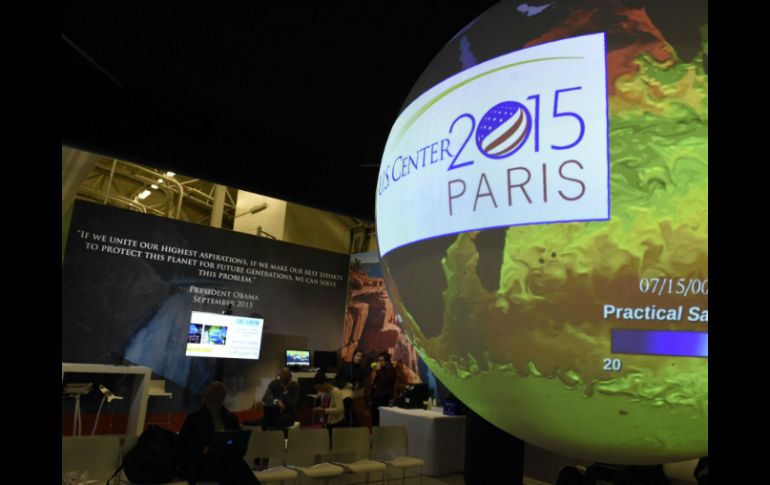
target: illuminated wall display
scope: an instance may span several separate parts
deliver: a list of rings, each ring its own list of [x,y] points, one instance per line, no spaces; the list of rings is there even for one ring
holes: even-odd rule
[[[260,353],[264,319],[258,318],[252,318],[214,313],[192,311],[185,354],[187,356],[250,359],[259,359]]]

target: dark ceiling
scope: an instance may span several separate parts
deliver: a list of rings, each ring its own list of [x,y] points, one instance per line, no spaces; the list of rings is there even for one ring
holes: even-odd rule
[[[252,191],[373,221],[374,198],[379,160],[389,132],[413,84],[443,46],[461,29],[497,1],[491,0],[458,3],[434,0],[358,1],[242,2],[235,6],[215,1],[183,7],[165,2],[146,4],[103,2],[66,2],[62,10],[62,143],[103,154],[150,165]]]

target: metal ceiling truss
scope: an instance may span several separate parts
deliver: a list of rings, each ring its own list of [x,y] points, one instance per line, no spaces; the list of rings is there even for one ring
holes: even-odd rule
[[[113,205],[150,214],[201,224],[209,224],[212,212],[214,184],[181,175],[167,176],[165,172],[130,162],[100,157],[89,175],[78,190],[77,198],[105,204]],[[236,189],[227,188],[223,216],[223,226],[231,228],[235,213],[235,199],[232,194]],[[151,193],[142,200],[138,196],[148,189]]]

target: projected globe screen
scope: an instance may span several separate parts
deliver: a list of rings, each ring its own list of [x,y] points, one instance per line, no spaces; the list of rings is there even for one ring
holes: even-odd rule
[[[570,456],[623,465],[663,463],[708,455],[708,124],[707,23],[705,11],[677,12],[659,2],[630,6],[617,1],[553,2],[537,7],[505,0],[488,11],[450,41],[420,78],[391,131],[382,158],[376,194],[377,239],[389,293],[418,352],[441,381],[470,408],[500,428],[532,444]]]

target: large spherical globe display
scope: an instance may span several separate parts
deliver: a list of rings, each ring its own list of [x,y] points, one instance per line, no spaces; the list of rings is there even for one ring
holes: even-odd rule
[[[383,155],[377,191],[377,228],[382,262],[390,295],[417,350],[439,379],[465,404],[498,427],[530,443],[562,454],[608,463],[635,464],[665,463],[708,455],[708,100],[706,3],[595,1],[535,4],[503,1],[478,18],[448,43],[417,82],[393,128]]]

